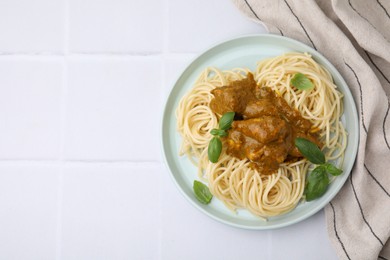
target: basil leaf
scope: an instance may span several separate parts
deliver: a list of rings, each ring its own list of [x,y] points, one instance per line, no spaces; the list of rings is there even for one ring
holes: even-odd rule
[[[218,135],[219,129],[212,129],[210,132],[213,136],[217,136]]]
[[[304,138],[296,138],[295,141],[295,145],[303,156],[309,160],[311,162],[315,164],[324,164],[325,162],[325,157],[323,153],[318,147],[317,145],[308,140]]]
[[[329,180],[328,176],[326,172],[326,167],[325,167],[321,165],[321,166],[316,167],[310,174],[307,179],[307,182],[305,188],[306,201],[311,201],[320,197],[325,193],[329,184]]]
[[[220,137],[225,137],[229,134],[224,130],[219,130],[218,135]]]
[[[199,181],[195,180],[193,184],[193,188],[195,196],[199,202],[200,202],[203,204],[209,204],[213,196],[206,185]]]
[[[234,118],[235,112],[226,112],[221,118],[219,122],[219,128],[222,130],[228,130],[230,128]]]
[[[215,136],[224,137],[228,135],[226,131],[224,130],[216,129],[212,129],[210,132],[211,134]]]
[[[301,73],[296,73],[292,79],[291,80],[291,84],[295,87],[300,90],[308,90],[313,88],[314,86],[312,82],[303,74]]]
[[[218,160],[222,150],[222,144],[221,140],[217,137],[213,137],[210,142],[208,148],[208,157],[209,159],[212,163],[216,163]]]
[[[339,169],[332,164],[328,163],[326,163],[323,165],[325,168],[327,173],[332,174],[330,175],[336,176],[340,175],[343,171],[340,169]]]

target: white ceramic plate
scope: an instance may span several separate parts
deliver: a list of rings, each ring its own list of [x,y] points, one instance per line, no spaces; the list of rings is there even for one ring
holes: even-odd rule
[[[162,142],[165,161],[178,188],[191,204],[214,219],[233,226],[250,229],[273,229],[293,224],[305,219],[322,209],[339,191],[348,177],[354,163],[357,151],[359,134],[357,113],[355,104],[349,89],[342,77],[330,62],[315,50],[299,42],[285,37],[266,34],[247,36],[233,39],[214,46],[197,57],[182,73],[177,80],[167,100],[162,120]],[[222,202],[215,198],[209,205],[203,205],[196,200],[192,188],[193,182],[197,177],[196,169],[185,156],[181,157],[178,154],[181,138],[176,129],[175,111],[180,99],[192,87],[194,82],[202,70],[211,65],[223,70],[238,67],[246,67],[254,71],[257,62],[265,58],[277,56],[292,51],[310,53],[316,61],[326,67],[332,75],[335,83],[344,95],[344,113],[342,119],[348,133],[348,141],[342,175],[337,177],[330,185],[326,193],[320,198],[311,202],[300,203],[295,209],[284,215],[269,218],[266,222],[252,215],[247,210],[239,210],[236,214],[227,209]]]

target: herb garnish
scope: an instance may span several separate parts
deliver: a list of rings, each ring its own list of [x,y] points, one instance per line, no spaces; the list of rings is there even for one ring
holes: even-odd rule
[[[224,130],[228,130],[230,128],[234,118],[235,114],[235,112],[226,112],[221,118],[219,122],[219,129]]]
[[[320,166],[318,166],[311,172],[307,179],[307,183],[306,184],[304,193],[307,201],[310,201],[320,197],[325,193],[329,184],[329,179],[324,168]]]
[[[223,137],[227,136],[227,132],[225,131],[230,128],[234,118],[235,112],[226,112],[221,118],[219,122],[219,128],[217,129],[212,129],[210,132],[214,137],[211,139],[208,147],[208,157],[209,159],[212,163],[216,163],[218,160],[222,150],[222,143],[219,137]]]
[[[211,140],[208,147],[208,157],[209,159],[212,163],[216,163],[218,161],[220,154],[222,150],[222,143],[219,137],[215,136],[211,139]]]
[[[223,137],[227,136],[227,132],[225,130],[219,129],[213,129],[209,132],[213,135],[216,136]]]
[[[195,180],[193,184],[193,188],[195,196],[199,202],[200,202],[203,204],[209,204],[213,196],[206,185],[199,181]]]
[[[304,138],[296,138],[295,141],[295,145],[303,156],[307,158],[308,160],[314,164],[324,164],[325,162],[325,157],[321,150],[319,149],[317,145],[308,140]]]
[[[309,78],[307,78],[304,74],[300,73],[296,73],[290,81],[293,86],[300,90],[308,90],[313,88],[314,86],[312,82],[311,82]]]
[[[307,179],[304,193],[306,196],[306,200],[309,201],[316,199],[322,196],[326,191],[329,184],[329,179],[328,174],[335,176],[341,175],[342,170],[329,163],[326,163],[324,154],[318,147],[317,145],[306,139],[302,138],[295,138],[295,145],[304,157],[305,157],[311,162],[318,165],[308,176]]]

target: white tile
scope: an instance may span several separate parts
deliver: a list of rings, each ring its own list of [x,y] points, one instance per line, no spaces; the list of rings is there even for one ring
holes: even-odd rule
[[[272,231],[272,243],[271,252],[272,250],[271,258],[276,260],[289,259],[295,260],[301,259],[336,260],[337,257],[328,237],[326,227],[325,216],[323,211],[320,212],[305,220],[294,225]]]
[[[108,58],[84,59],[70,61],[68,70],[69,78],[67,124],[65,150],[66,157],[71,159],[94,160],[135,160],[158,161],[160,157],[160,135],[161,91],[162,87],[161,76],[161,66],[158,58],[120,58],[114,59]]]
[[[218,42],[234,37],[247,34],[260,33],[266,32],[265,28],[261,25],[253,22],[242,14],[238,10],[231,1],[222,0],[206,1],[195,1],[169,0],[169,50],[175,52],[197,52],[202,51]]]
[[[56,253],[56,233],[58,204],[58,199],[57,192],[59,184],[59,174],[57,169],[52,167],[45,167],[31,166],[27,167],[17,166],[0,166],[0,231],[0,259],[55,259]]]
[[[65,17],[63,0],[17,0],[2,0],[0,3],[0,33],[1,37],[0,46],[0,53],[29,52],[63,52],[64,24]]]
[[[268,259],[269,235],[269,231],[254,231],[235,228],[229,226],[218,222],[203,214],[190,204],[178,190],[171,179],[168,172],[164,171],[162,183],[163,187],[162,196],[162,223],[161,256],[163,260],[178,259],[194,260],[201,259],[222,259],[229,260],[244,259],[248,260],[263,259]]]
[[[175,83],[175,82],[184,70],[190,63],[194,58],[196,56],[193,54],[178,54],[176,55],[171,55],[167,56],[164,60],[164,69],[165,77],[164,92],[164,96],[167,97],[173,87]]]
[[[61,101],[60,96],[62,85],[62,64],[56,61],[32,59],[23,59],[1,58],[0,64],[0,158],[11,159],[47,159],[58,158],[59,154],[60,111]]]
[[[90,166],[78,167],[67,167],[64,173],[63,182],[62,233],[62,259],[157,259],[158,253],[159,224],[160,218],[159,213],[160,177],[159,168],[155,166],[148,167],[144,166],[131,167],[111,166]]]
[[[97,1],[93,0],[70,0],[70,45],[71,51],[78,52],[156,52],[162,50],[163,28],[163,8],[162,1],[158,0],[146,1],[101,0]]]

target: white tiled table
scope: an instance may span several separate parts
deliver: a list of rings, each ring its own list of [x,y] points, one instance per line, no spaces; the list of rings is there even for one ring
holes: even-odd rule
[[[327,237],[324,215],[322,211],[303,222],[282,229],[270,231],[247,231],[220,224],[199,212],[186,201],[175,187],[162,161],[160,142],[160,117],[163,104],[177,75],[193,57],[209,46],[231,37],[252,33],[265,33],[266,29],[246,19],[228,0],[200,1],[163,0],[159,1],[111,0],[1,0],[0,5],[0,259],[240,259],[337,259]]]

